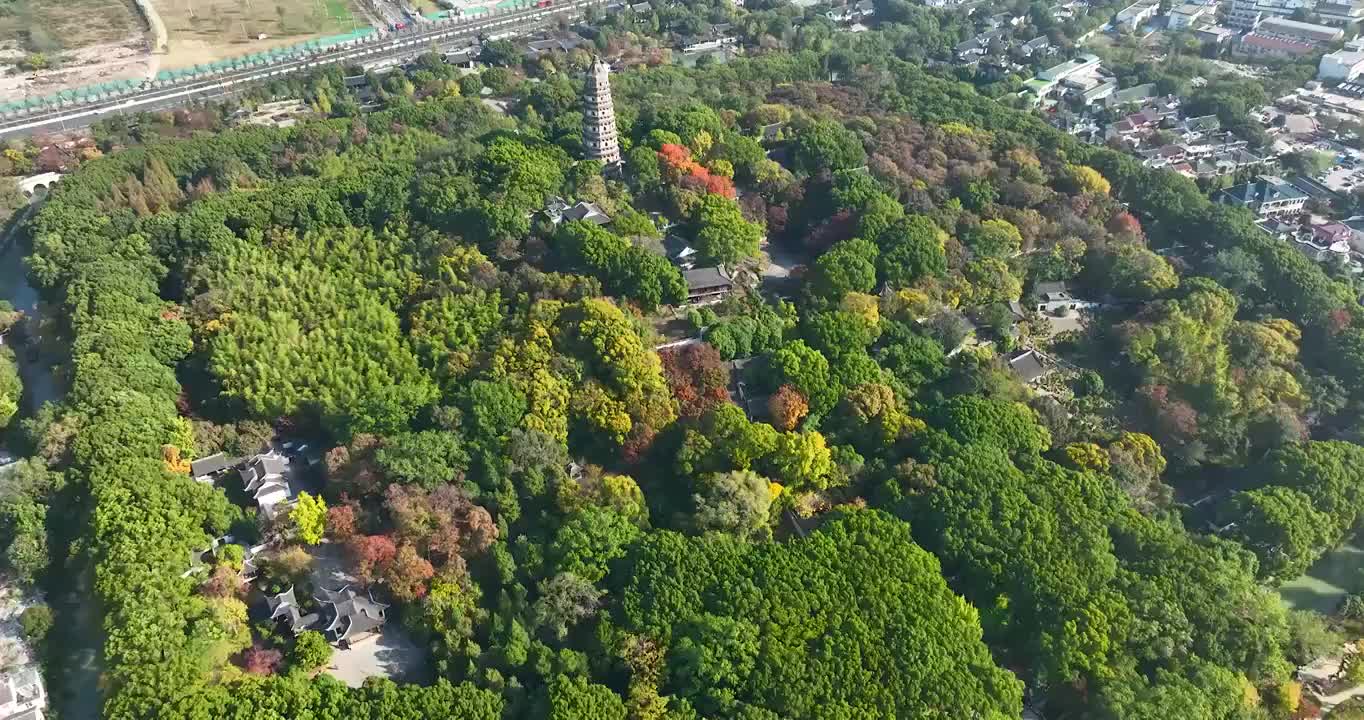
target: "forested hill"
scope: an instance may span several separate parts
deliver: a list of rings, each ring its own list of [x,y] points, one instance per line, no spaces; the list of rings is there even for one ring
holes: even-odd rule
[[[152,141],[107,155],[65,178],[30,224],[32,270],[72,351],[65,402],[23,423],[33,468],[62,473],[64,491],[29,493],[51,524],[82,528],[70,551],[91,564],[103,618],[107,718],[574,718],[1019,718],[1026,695],[1052,718],[1288,718],[1296,707],[1303,638],[1271,588],[1353,529],[1364,486],[1364,455],[1357,438],[1364,332],[1354,290],[1235,212],[1212,206],[1188,180],[1056,133],[1042,123],[891,57],[874,32],[840,38],[825,51],[773,52],[701,69],[637,68],[611,76],[626,160],[618,176],[579,160],[578,61],[566,56],[554,76],[505,88],[510,116],[443,91],[366,115]],[[355,690],[319,671],[330,652],[262,617],[263,595],[305,585],[318,547],[341,548],[357,579],[390,606],[388,622],[430,655],[426,683],[372,680]],[[276,432],[323,449],[313,492],[278,520],[260,522],[229,476],[214,487],[188,478],[190,458],[253,452]],[[1079,378],[1047,394],[1025,386],[1003,360],[1046,320],[1030,310],[1011,326],[1009,305],[1051,280],[1110,306],[1058,344]],[[761,278],[760,245],[808,260],[780,292],[740,291],[716,306],[675,312],[688,290],[668,236],[678,236],[707,264]],[[1242,529],[1220,536],[1185,518],[1171,481],[1240,475],[1219,513]],[[226,533],[272,544],[250,586],[239,581],[240,557],[223,551],[202,574],[186,573],[192,550]],[[596,203],[612,223],[552,222],[542,211],[553,196]],[[46,538],[41,528],[9,522],[5,559]],[[705,341],[656,352],[679,324]],[[852,70],[827,82],[830,52]],[[1152,250],[1181,244],[1173,260]]]

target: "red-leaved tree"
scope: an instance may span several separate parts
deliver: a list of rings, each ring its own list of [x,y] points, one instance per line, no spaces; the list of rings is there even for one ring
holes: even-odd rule
[[[398,550],[393,562],[388,565],[384,578],[388,583],[390,591],[395,598],[404,602],[411,602],[424,597],[427,591],[427,583],[434,575],[434,569],[431,563],[420,555],[410,543],[404,543]]]
[[[278,650],[265,648],[259,645],[255,645],[244,652],[242,658],[244,669],[249,673],[263,676],[275,674],[282,661],[282,653]]]
[[[367,585],[376,581],[393,562],[397,554],[397,548],[392,538],[385,535],[355,535],[347,545],[356,566],[355,573],[360,582]]]
[[[705,342],[665,350],[660,353],[665,377],[678,403],[679,415],[684,418],[696,418],[730,400],[728,389],[730,378],[729,370],[716,349]]]

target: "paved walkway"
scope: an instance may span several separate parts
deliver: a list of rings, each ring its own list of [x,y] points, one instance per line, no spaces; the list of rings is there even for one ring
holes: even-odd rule
[[[384,626],[380,634],[368,636],[354,643],[347,649],[336,648],[331,662],[325,671],[352,687],[360,687],[366,678],[374,676],[385,677],[401,682],[426,682],[429,668],[425,651],[416,645],[403,629],[393,621]]]
[[[1343,653],[1320,659],[1298,669],[1299,678],[1307,685],[1313,681],[1319,682],[1323,687],[1330,687],[1334,684],[1332,678],[1340,670],[1341,656],[1354,651],[1356,646],[1352,643],[1348,643],[1342,648]],[[1364,696],[1364,684],[1342,690],[1330,695],[1320,697],[1320,708],[1326,713],[1337,705],[1355,697]]]

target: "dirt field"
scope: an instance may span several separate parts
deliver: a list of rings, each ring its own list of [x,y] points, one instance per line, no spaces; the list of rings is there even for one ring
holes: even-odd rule
[[[161,69],[182,68],[296,43],[314,37],[342,33],[367,26],[363,17],[357,14],[350,0],[151,0],[169,31],[168,54],[160,59]]]
[[[144,78],[155,72],[146,37],[146,26],[129,0],[0,0],[0,102],[51,94],[61,90],[119,79]]]
[[[0,44],[6,48],[31,53],[57,54],[64,50],[71,50],[103,43],[116,43],[141,34],[145,26],[129,0],[10,0],[0,3]]]

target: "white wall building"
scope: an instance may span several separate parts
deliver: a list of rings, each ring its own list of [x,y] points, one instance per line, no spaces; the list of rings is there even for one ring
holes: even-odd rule
[[[1321,80],[1327,80],[1352,81],[1364,73],[1364,52],[1353,50],[1339,50],[1325,55],[1320,59],[1317,78]]]
[[[43,720],[48,701],[38,668],[31,665],[0,675],[0,717],[9,720]]]
[[[1095,54],[1084,53],[1071,60],[1046,69],[1038,73],[1037,78],[1041,80],[1052,82],[1059,82],[1078,74],[1097,68],[1100,64],[1100,59]]]
[[[1189,28],[1205,17],[1210,17],[1215,10],[1215,6],[1207,5],[1185,4],[1174,8],[1168,13],[1167,29],[1172,30],[1179,30]]]
[[[1147,20],[1154,16],[1159,11],[1159,0],[1141,0],[1121,10],[1115,15],[1114,22],[1115,26],[1131,31],[1135,31]]]

